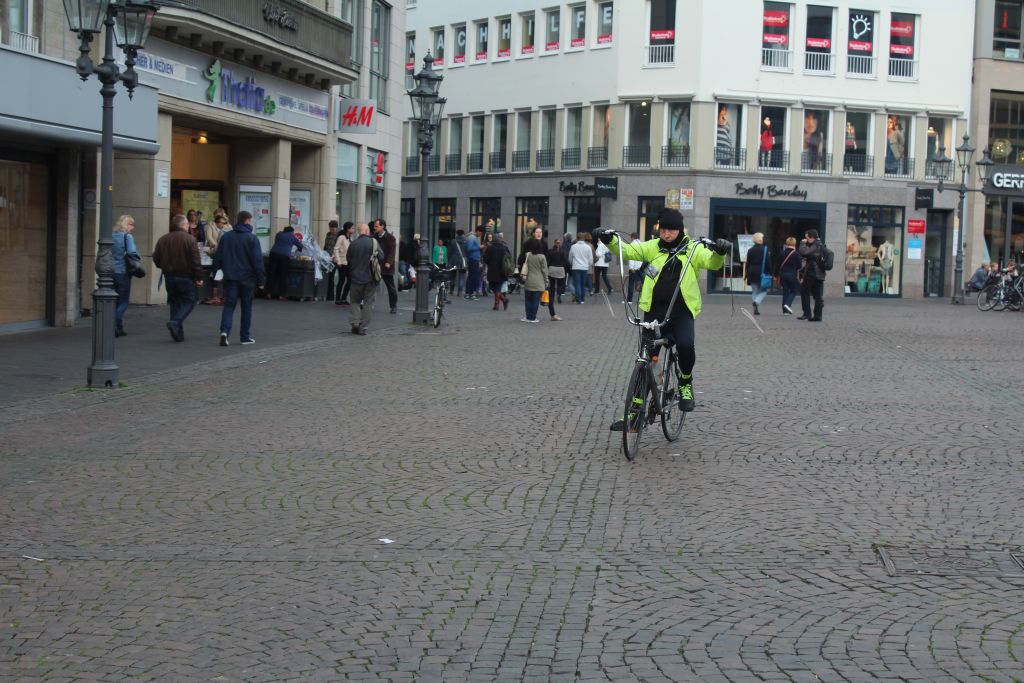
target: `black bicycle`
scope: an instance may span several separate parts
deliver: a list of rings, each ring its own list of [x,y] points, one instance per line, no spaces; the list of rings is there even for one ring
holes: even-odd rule
[[[440,326],[443,315],[445,305],[450,303],[449,295],[450,283],[451,278],[457,270],[455,266],[443,268],[435,264],[431,264],[430,277],[430,282],[435,288],[435,294],[434,307],[432,313],[432,322],[434,329]]]
[[[686,412],[680,407],[678,358],[674,340],[660,336],[660,332],[668,323],[671,316],[662,321],[644,321],[628,300],[627,292],[628,278],[624,272],[624,259],[619,258],[619,267],[627,322],[638,328],[638,350],[627,388],[623,417],[622,444],[625,457],[631,461],[637,456],[644,429],[659,418],[664,436],[669,442],[677,440],[685,423]],[[682,279],[690,266],[694,251],[691,249],[683,266],[667,310],[671,311],[679,292]],[[712,247],[714,242],[700,237],[699,242]],[[615,231],[621,241],[625,233]],[[650,265],[645,263],[642,267],[646,269]]]
[[[999,275],[992,275],[987,283],[978,294],[977,306],[981,311],[995,310],[1000,311],[1006,309],[1017,311],[1021,310],[1024,305],[1024,278],[1011,278],[1009,271],[1004,269]]]

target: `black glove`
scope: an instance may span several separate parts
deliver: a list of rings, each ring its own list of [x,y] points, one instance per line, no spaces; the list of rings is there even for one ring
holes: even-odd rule
[[[721,255],[725,255],[730,253],[732,249],[732,243],[727,240],[719,238],[715,242],[713,247],[712,247],[715,252]]]
[[[600,239],[604,244],[609,245],[612,241],[615,234],[611,229],[597,228],[592,231],[592,236],[597,239]]]

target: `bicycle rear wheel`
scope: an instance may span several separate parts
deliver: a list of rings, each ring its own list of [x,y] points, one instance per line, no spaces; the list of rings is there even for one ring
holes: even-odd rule
[[[647,417],[649,397],[649,384],[647,368],[642,363],[637,363],[632,371],[625,400],[625,409],[623,415],[625,424],[622,432],[623,438],[623,451],[627,460],[634,460],[639,451],[639,446],[642,434],[647,422]]]
[[[676,354],[674,348],[670,353],[668,359],[663,365],[662,400],[661,425],[665,438],[670,442],[678,439],[686,419],[686,414],[679,406],[679,385]]]
[[[432,315],[432,323],[434,328],[438,328],[441,322],[443,312],[444,298],[443,288],[439,286],[436,291],[435,296],[435,304]]]
[[[993,285],[986,286],[979,292],[977,300],[977,306],[979,310],[984,311],[990,310],[995,306],[996,287]]]

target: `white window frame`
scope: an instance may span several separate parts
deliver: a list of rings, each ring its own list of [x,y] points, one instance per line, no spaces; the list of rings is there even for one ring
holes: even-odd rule
[[[561,52],[562,36],[561,7],[544,9],[544,48],[541,52],[541,55],[553,55]],[[549,47],[553,42],[549,40],[550,24],[550,17],[557,17],[558,21],[558,30],[556,46],[553,50]]]
[[[595,9],[594,34],[594,41],[591,46],[595,49],[605,49],[614,46],[614,27],[615,13],[614,0],[596,0]],[[605,42],[600,42],[604,36],[600,34],[601,18],[602,13],[605,6],[610,7],[612,14],[611,33],[607,34],[610,39]]]
[[[490,23],[489,19],[483,19],[473,21],[474,32],[473,45],[474,49],[472,55],[472,63],[485,63],[489,61],[490,57]],[[484,30],[486,35],[484,49],[483,53],[484,57],[480,59],[481,27]]]
[[[493,61],[508,61],[511,57],[514,41],[514,26],[511,15],[505,15],[496,18],[495,22],[498,33],[498,42],[495,46]],[[508,42],[508,54],[501,55],[501,43],[502,39],[501,32],[507,21],[509,35]]]
[[[468,25],[465,22],[452,25],[451,67],[459,67],[464,66],[467,62],[466,58],[469,46],[468,29]],[[462,55],[457,54],[459,49],[458,42],[458,35],[461,29],[464,37],[465,43],[462,48]]]
[[[569,30],[568,43],[566,47],[566,52],[573,51],[581,51],[587,47],[587,8],[586,3],[581,2],[567,6],[570,24]],[[583,24],[583,31],[582,36],[575,37],[578,14],[582,10]]]
[[[517,58],[524,59],[532,58],[537,55],[537,11],[530,11],[528,12],[523,12],[518,15],[519,19],[519,24],[518,47],[516,48]],[[533,33],[532,44],[528,49],[522,44],[525,37],[524,23],[528,18],[533,20]]]

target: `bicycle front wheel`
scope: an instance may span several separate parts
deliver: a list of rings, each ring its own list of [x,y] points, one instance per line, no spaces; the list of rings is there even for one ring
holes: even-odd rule
[[[990,285],[985,287],[979,292],[977,300],[977,307],[982,311],[987,311],[992,309],[996,302],[996,286]]]
[[[629,381],[628,389],[625,401],[623,437],[623,451],[627,460],[634,460],[639,451],[639,447],[642,434],[647,422],[649,395],[649,383],[647,367],[641,363],[637,363],[634,368]]]
[[[686,413],[679,407],[679,384],[677,366],[677,357],[673,351],[662,369],[663,375],[663,382],[661,424],[665,438],[670,442],[678,439],[686,419]]]
[[[444,293],[442,288],[438,287],[435,294],[435,304],[432,316],[432,324],[435,329],[439,327],[443,313],[444,297]]]

